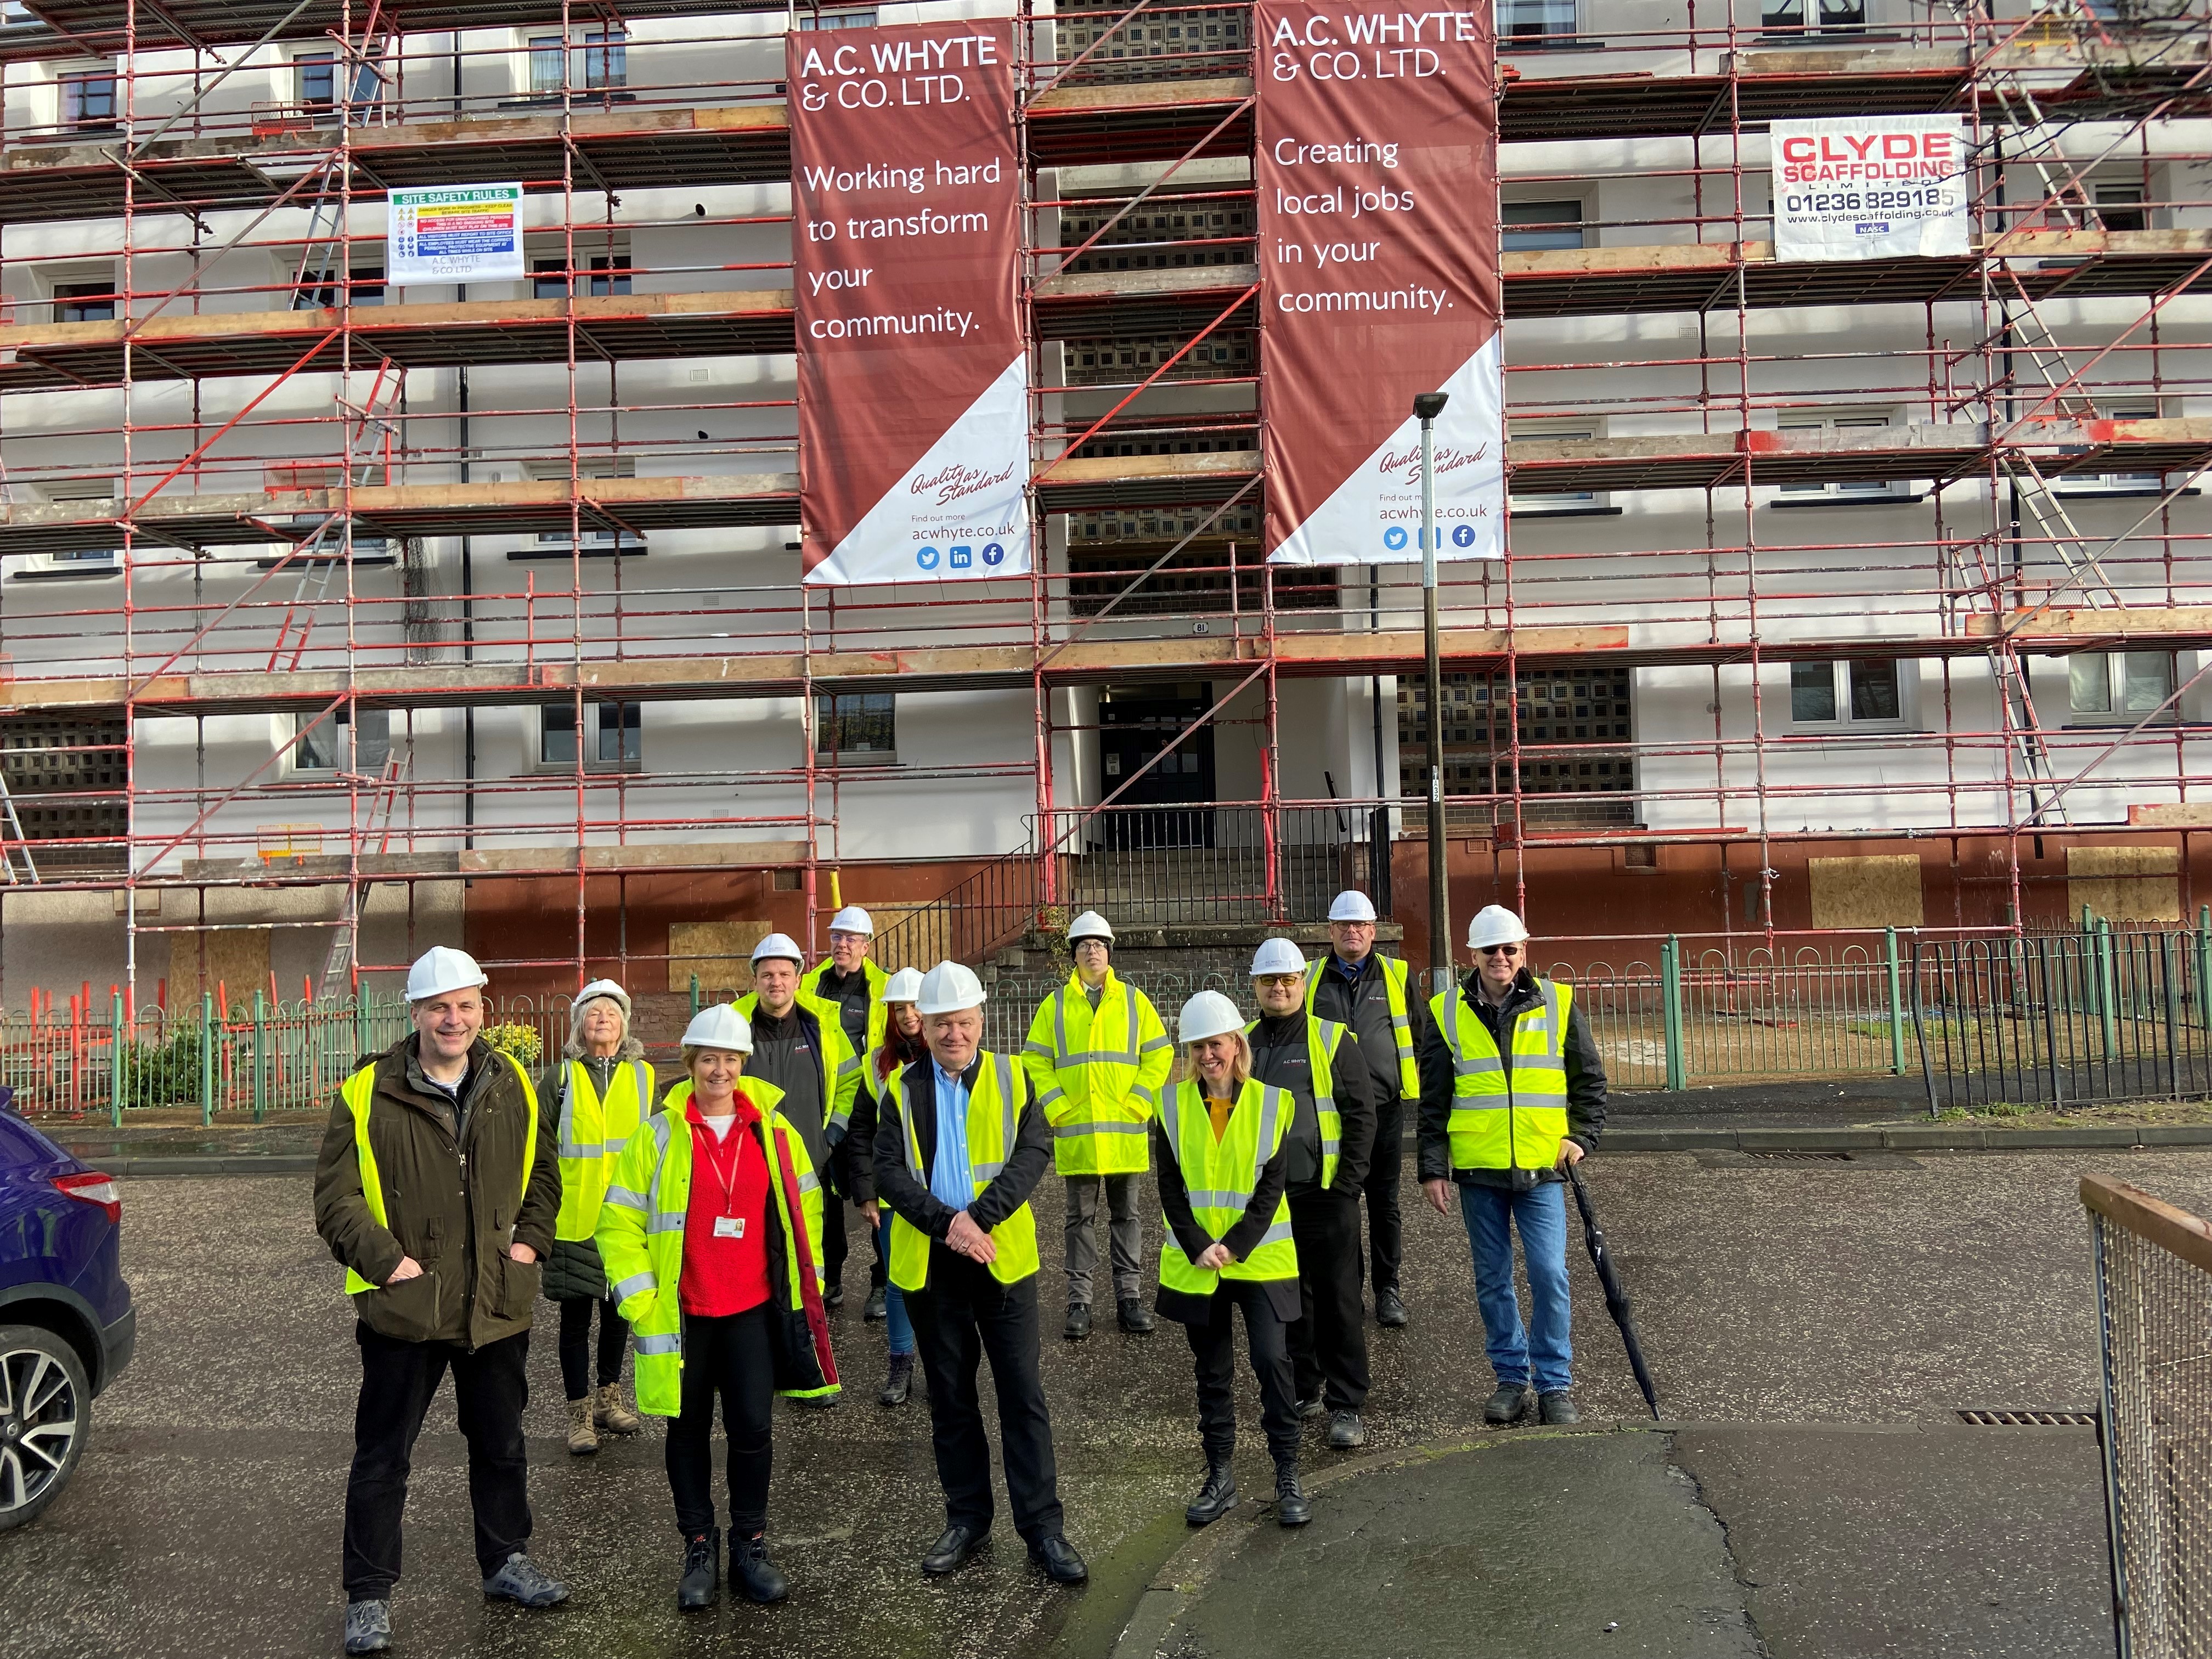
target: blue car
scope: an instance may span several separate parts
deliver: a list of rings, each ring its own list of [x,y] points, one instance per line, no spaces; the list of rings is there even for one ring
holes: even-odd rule
[[[90,1427],[90,1401],[122,1370],[134,1352],[135,1312],[119,1265],[120,1194],[115,1180],[85,1165],[12,1113],[10,1099],[0,1099],[0,1532],[27,1522],[60,1492],[82,1455]]]

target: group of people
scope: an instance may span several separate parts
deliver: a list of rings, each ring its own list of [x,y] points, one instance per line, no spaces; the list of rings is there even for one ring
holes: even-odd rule
[[[1569,985],[1534,976],[1520,918],[1493,905],[1469,929],[1474,972],[1424,1000],[1402,962],[1376,955],[1372,903],[1353,890],[1332,905],[1330,953],[1310,966],[1288,939],[1263,940],[1249,967],[1258,1019],[1211,989],[1182,1004],[1173,1040],[1149,997],[1113,971],[1111,925],[1088,911],[1068,927],[1073,971],[1036,1009],[1019,1055],[983,1047],[984,987],[963,963],[888,974],[869,958],[873,926],[858,906],[834,916],[829,958],[810,973],[797,942],[772,933],[752,952],[753,991],[698,1012],[682,1036],[679,1077],[658,1095],[622,986],[599,979],[577,994],[564,1057],[536,1078],[483,1039],[485,975],[465,951],[434,947],[409,973],[413,1033],[348,1078],[333,1108],[316,1176],[317,1229],[347,1273],[363,1369],[344,1518],[345,1651],[387,1649],[410,1450],[444,1374],[453,1374],[485,1595],[548,1607],[569,1592],[531,1557],[522,1419],[527,1334],[538,1294],[556,1299],[571,1453],[668,1418],[664,1459],[683,1547],[678,1606],[711,1606],[724,1578],[709,1449],[718,1400],[727,1440],[728,1584],[744,1601],[774,1603],[788,1592],[766,1542],[775,1396],[833,1407],[842,1394],[830,1317],[844,1298],[848,1206],[867,1224],[872,1248],[866,1317],[887,1328],[886,1407],[905,1403],[920,1360],[946,1517],[921,1571],[952,1573],[988,1542],[995,1508],[977,1376],[989,1358],[1013,1526],[1049,1580],[1079,1584],[1088,1568],[1066,1535],[1040,1362],[1040,1250],[1030,1197],[1050,1167],[1066,1180],[1066,1340],[1091,1335],[1102,1212],[1119,1329],[1143,1338],[1162,1316],[1183,1326],[1193,1358],[1206,1475],[1185,1516],[1203,1526],[1235,1507],[1234,1322],[1241,1313],[1285,1527],[1311,1519],[1299,1464],[1302,1420],[1328,1413],[1331,1448],[1364,1443],[1366,1284],[1381,1326],[1406,1327],[1398,1192],[1406,1116],[1417,1114],[1419,1177],[1440,1212],[1458,1189],[1496,1388],[1486,1420],[1572,1423],[1562,1171],[1593,1149],[1605,1115],[1605,1073]],[[1139,1176],[1152,1170],[1165,1230],[1150,1306],[1143,1280]],[[1519,1232],[1534,1305],[1525,1328],[1514,1289],[1513,1233]],[[635,1352],[635,1412],[620,1385],[625,1346]]]

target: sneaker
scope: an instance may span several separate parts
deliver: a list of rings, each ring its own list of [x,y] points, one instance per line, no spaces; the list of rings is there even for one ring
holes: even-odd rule
[[[1538,1399],[1539,1419],[1543,1425],[1565,1425],[1577,1424],[1580,1420],[1579,1413],[1568,1391],[1563,1389],[1541,1394]]]
[[[890,1357],[887,1379],[878,1395],[879,1403],[885,1407],[895,1407],[904,1404],[908,1399],[915,1359],[915,1354],[894,1354]]]
[[[1346,1408],[1333,1413],[1327,1442],[1333,1449],[1347,1450],[1364,1445],[1366,1431],[1358,1413]]]
[[[525,1552],[518,1551],[512,1553],[496,1573],[483,1581],[483,1592],[488,1597],[514,1601],[526,1608],[544,1608],[567,1601],[569,1593],[566,1586],[540,1568]]]
[[[343,1651],[349,1656],[386,1651],[391,1647],[392,1628],[388,1600],[367,1600],[349,1603],[346,1611]]]
[[[878,1285],[872,1288],[864,1309],[864,1322],[877,1322],[887,1318],[887,1291],[885,1286]]]
[[[831,1308],[840,1307],[843,1302],[844,1291],[841,1283],[831,1283],[823,1292],[823,1299],[826,1306]]]
[[[1302,1420],[1311,1420],[1322,1415],[1327,1408],[1322,1396],[1317,1394],[1311,1398],[1299,1400],[1297,1403],[1297,1414]]]

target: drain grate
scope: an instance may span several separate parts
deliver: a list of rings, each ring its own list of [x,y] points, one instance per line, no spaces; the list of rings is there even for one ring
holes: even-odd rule
[[[2099,1419],[2094,1412],[1987,1409],[1960,1409],[1956,1414],[1965,1424],[1981,1426],[2096,1427]]]
[[[1847,1152],[1785,1150],[1747,1150],[1742,1155],[1757,1160],[1793,1163],[1827,1163],[1852,1161],[1852,1155]]]

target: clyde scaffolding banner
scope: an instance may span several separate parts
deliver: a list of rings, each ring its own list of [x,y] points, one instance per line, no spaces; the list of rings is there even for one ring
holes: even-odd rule
[[[1504,556],[1504,497],[1493,27],[1490,6],[1457,11],[1366,11],[1307,0],[1258,0],[1257,187],[1267,547],[1274,562],[1314,565],[1414,561],[1421,557],[1420,430],[1410,410],[1415,393],[1449,394],[1434,433],[1439,556],[1457,560]]]
[[[1939,114],[1832,118],[1772,123],[1770,137],[1776,258],[1782,261],[1852,261],[1886,258],[1963,256],[1971,249],[1965,172],[1969,155],[1962,117]]]
[[[962,20],[787,36],[793,200],[793,259],[805,582],[831,585],[1012,576],[1030,569],[1030,538],[1024,497],[1030,453],[1027,356],[1018,303],[1020,178],[1013,116],[1012,23]]]

